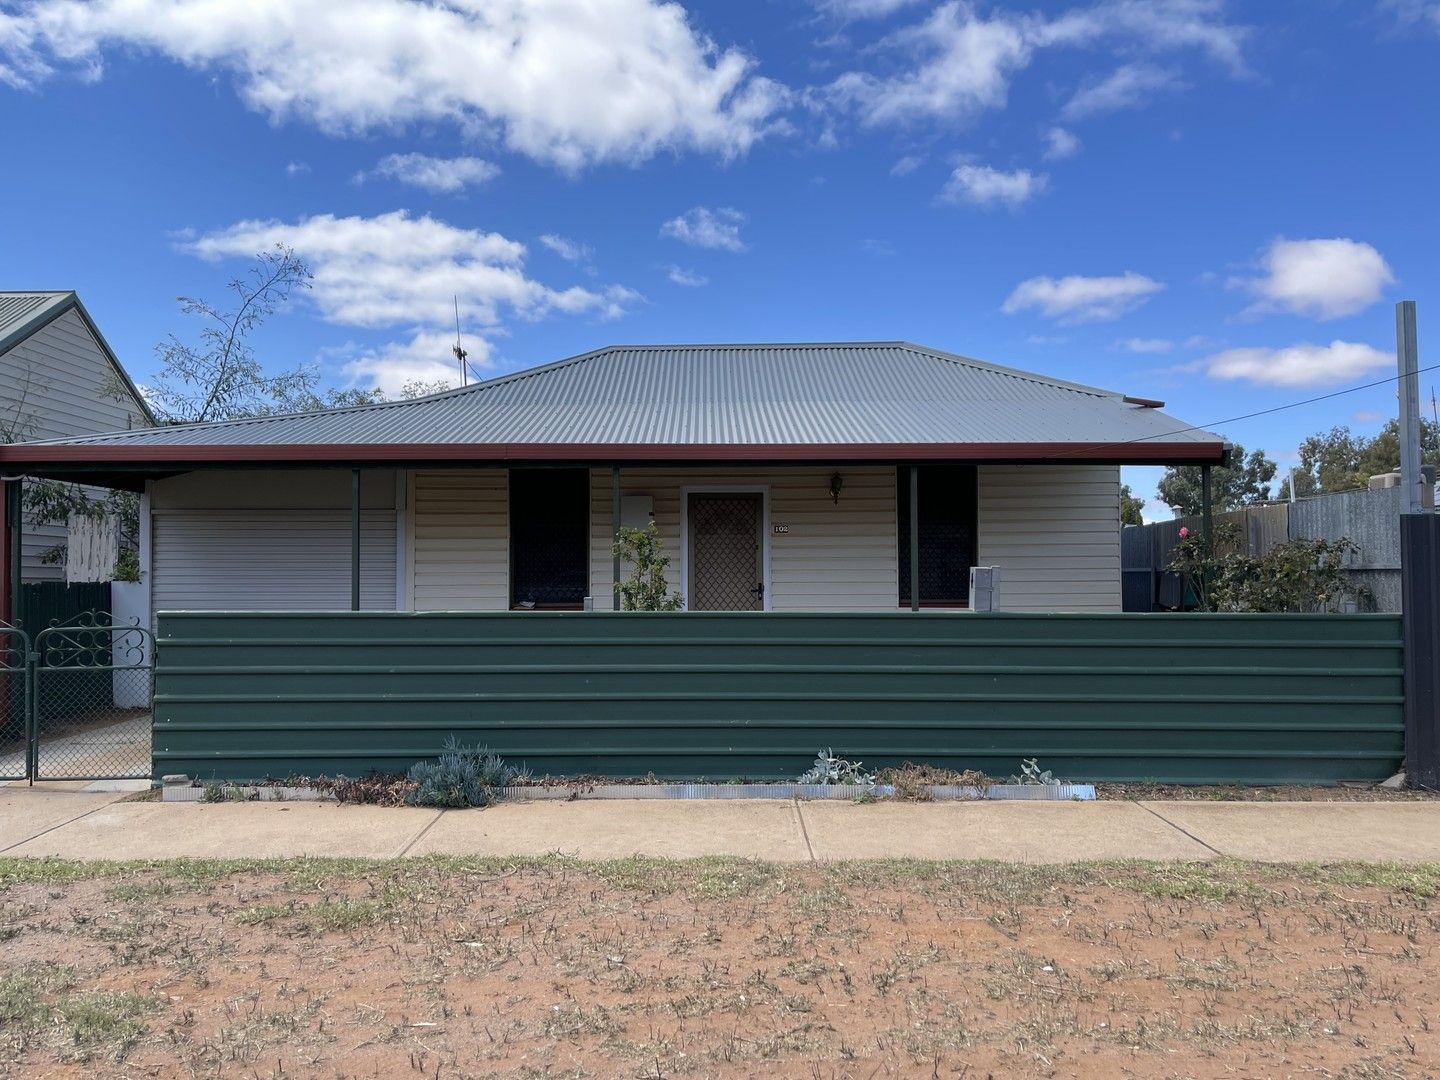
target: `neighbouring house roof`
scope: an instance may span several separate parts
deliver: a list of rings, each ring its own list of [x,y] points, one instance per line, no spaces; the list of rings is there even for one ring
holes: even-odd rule
[[[81,319],[148,423],[155,424],[156,420],[144,398],[73,290],[50,290],[46,291],[0,291],[0,357],[73,309]]]
[[[0,460],[180,463],[285,461],[564,460],[586,461],[815,460],[1049,460],[1219,463],[1225,440],[1164,414],[1151,402],[897,341],[856,343],[613,346],[425,398],[333,410],[94,435],[0,449]]]

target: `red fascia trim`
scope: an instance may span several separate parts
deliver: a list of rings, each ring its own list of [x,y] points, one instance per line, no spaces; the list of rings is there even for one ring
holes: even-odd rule
[[[631,461],[828,461],[835,460],[889,462],[939,460],[978,461],[1025,461],[1190,462],[1220,464],[1226,445],[1220,442],[1127,442],[1115,444],[1031,443],[714,444],[606,444],[602,443],[430,444],[165,445],[161,446],[87,445],[28,446],[20,444],[0,446],[0,462],[30,465],[219,463],[246,464],[310,461],[319,462],[594,461],[605,463]]]

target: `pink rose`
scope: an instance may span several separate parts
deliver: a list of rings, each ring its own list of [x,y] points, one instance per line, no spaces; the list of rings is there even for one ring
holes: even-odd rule
[[[1181,527],[1179,531],[1179,537],[1182,539],[1188,538],[1189,534],[1188,527]]]

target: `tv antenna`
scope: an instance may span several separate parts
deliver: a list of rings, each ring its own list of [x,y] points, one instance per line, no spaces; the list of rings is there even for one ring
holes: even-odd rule
[[[462,346],[459,314],[458,309],[458,295],[453,296],[455,308],[456,338],[452,351],[460,367],[462,378],[462,387],[468,385],[468,368],[467,361],[468,353]]]

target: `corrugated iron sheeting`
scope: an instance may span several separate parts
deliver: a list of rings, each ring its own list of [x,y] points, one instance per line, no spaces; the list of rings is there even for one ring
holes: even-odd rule
[[[48,307],[64,302],[71,294],[67,292],[0,292],[0,343],[4,343],[6,338],[38,316]]]
[[[904,343],[792,345],[614,347],[425,399],[333,411],[103,435],[65,441],[85,445],[166,446],[365,444],[703,444],[1069,443],[1096,445],[1150,439],[1190,443],[1218,442],[1220,436],[1196,430],[1157,410],[1124,402],[1120,395],[1008,369]]]
[[[1009,776],[1030,756],[1069,781],[1315,783],[1388,777],[1400,766],[1403,730],[1401,621],[1395,616],[1295,615],[1053,615],[921,613],[226,613],[162,612],[158,620],[153,774],[185,773],[204,781],[401,770],[438,752],[448,737],[487,747],[540,773],[659,777],[667,779],[794,778],[823,746],[873,768],[913,761]]]

